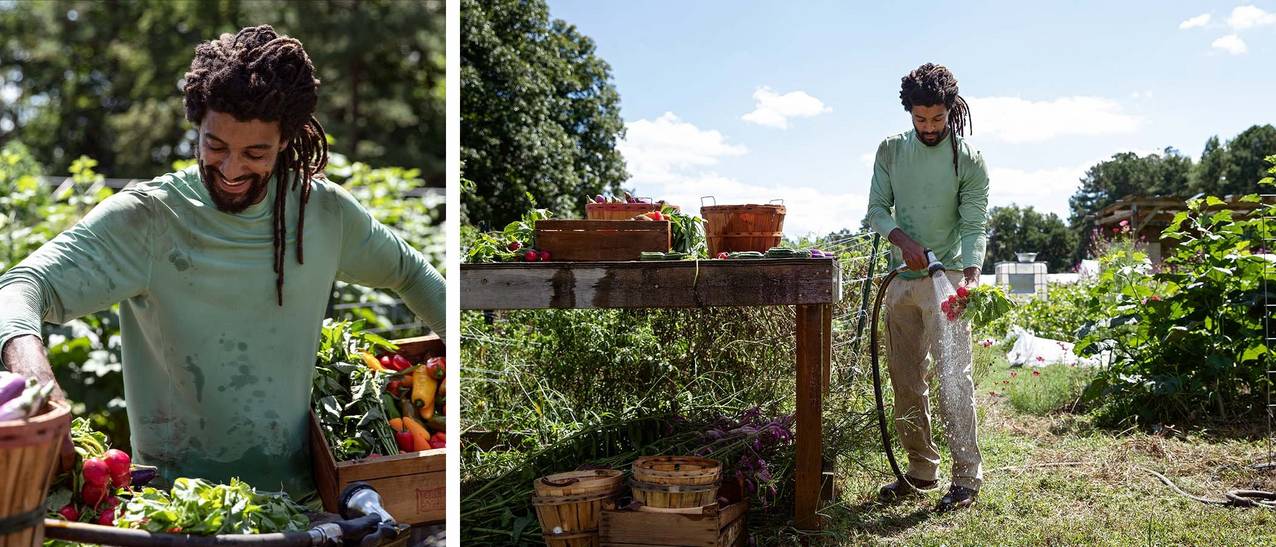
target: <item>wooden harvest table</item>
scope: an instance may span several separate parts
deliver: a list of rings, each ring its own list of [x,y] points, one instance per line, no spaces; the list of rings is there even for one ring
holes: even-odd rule
[[[758,259],[744,260],[510,263],[461,265],[461,310],[633,308],[679,308],[796,305],[796,491],[795,524],[802,529],[818,528],[816,514],[820,500],[822,465],[822,401],[831,369],[831,322],[833,305],[841,299],[840,269],[834,259]]]

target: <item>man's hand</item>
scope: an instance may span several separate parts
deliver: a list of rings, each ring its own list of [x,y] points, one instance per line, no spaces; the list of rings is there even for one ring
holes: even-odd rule
[[[925,248],[916,242],[899,228],[895,228],[888,236],[888,240],[901,249],[904,260],[909,269],[916,271],[925,271],[929,264],[925,251]]]
[[[65,393],[57,383],[47,359],[47,351],[39,337],[32,335],[25,335],[10,339],[0,350],[0,360],[10,371],[27,378],[35,378],[41,385],[51,381],[55,384],[49,400],[58,401],[67,401]],[[73,467],[76,454],[69,432],[63,439],[59,457],[59,472],[68,471]]]
[[[968,267],[963,270],[963,278],[959,285],[965,287],[972,288],[979,285],[981,272],[980,268],[976,267]]]

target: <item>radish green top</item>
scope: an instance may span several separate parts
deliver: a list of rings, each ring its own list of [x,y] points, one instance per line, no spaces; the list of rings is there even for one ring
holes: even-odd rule
[[[125,393],[134,458],[140,463],[157,466],[164,483],[185,475],[225,483],[235,475],[261,490],[286,490],[295,497],[313,489],[308,448],[308,410],[321,325],[334,279],[393,291],[440,336],[446,319],[444,278],[419,253],[371,216],[343,187],[322,179],[314,180],[304,223],[304,265],[296,262],[296,221],[300,197],[294,190],[288,200],[283,307],[277,305],[272,238],[272,208],[277,187],[272,179],[266,198],[237,215],[218,211],[194,166],[124,190],[99,203],[80,223],[55,238],[0,277],[0,348],[16,335],[41,334],[41,320],[60,323],[119,304]]]
[[[948,270],[961,270],[968,267],[982,267],[986,248],[986,233],[989,180],[982,155],[964,139],[951,133],[936,145],[930,147],[919,140],[913,130],[886,138],[880,145],[876,154],[869,198],[868,221],[875,231],[886,237],[896,226],[919,244],[932,250]],[[949,139],[958,138],[958,170],[954,174],[952,145]],[[903,263],[899,249],[892,246],[891,263],[894,268]],[[912,279],[923,277],[927,272],[904,272],[901,277]]]

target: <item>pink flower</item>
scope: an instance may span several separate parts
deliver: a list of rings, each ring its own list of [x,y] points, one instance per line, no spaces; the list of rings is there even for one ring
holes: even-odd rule
[[[1041,375],[1040,371],[1033,370],[1033,375],[1034,377],[1039,376]]]
[[[1036,359],[1039,362],[1044,362],[1044,357],[1042,356],[1037,356]]]

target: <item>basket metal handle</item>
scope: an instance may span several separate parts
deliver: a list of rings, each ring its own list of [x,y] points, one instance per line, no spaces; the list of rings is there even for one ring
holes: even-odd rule
[[[552,480],[547,477],[543,477],[541,480],[543,484],[552,487],[565,487],[579,482],[579,479],[574,477],[567,478],[560,481]]]
[[[780,205],[784,205],[784,199],[782,198],[777,198],[769,201],[768,204],[774,204],[778,202]]]

